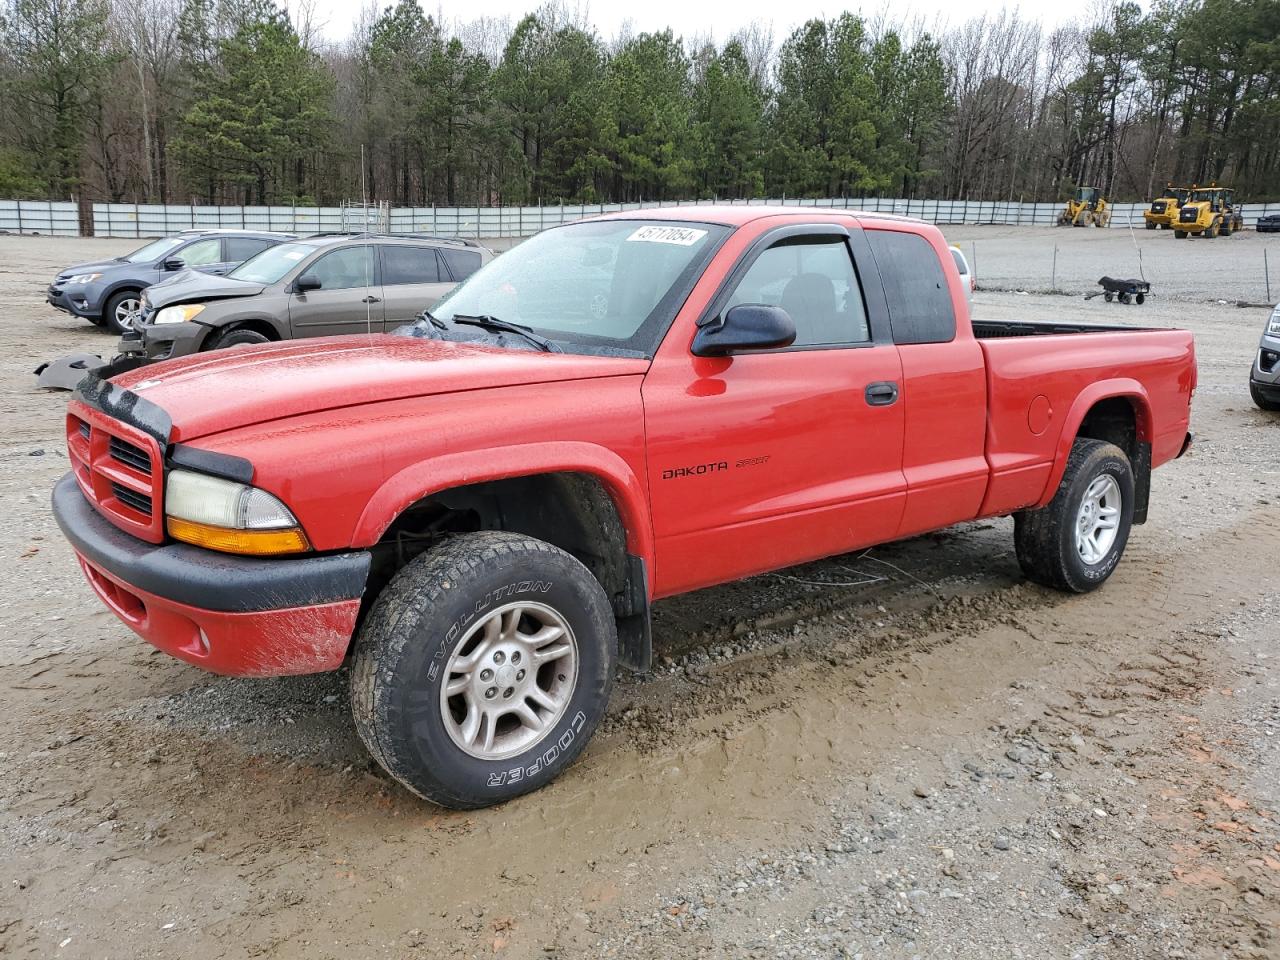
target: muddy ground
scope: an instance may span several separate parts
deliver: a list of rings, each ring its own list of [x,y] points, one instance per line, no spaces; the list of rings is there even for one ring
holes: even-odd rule
[[[1069,297],[978,292],[983,316],[1099,319],[1189,326],[1196,334],[1201,367],[1192,454],[1156,473],[1149,523],[1135,531],[1117,574],[1096,594],[1068,598],[1022,582],[1012,552],[1010,520],[984,522],[659,603],[655,623],[661,670],[617,685],[608,721],[580,762],[550,788],[493,810],[451,814],[409,796],[369,763],[346,716],[344,676],[245,682],[214,678],[153,651],[102,609],[83,582],[47,510],[49,488],[68,466],[59,440],[64,397],[33,392],[29,372],[38,359],[77,349],[110,350],[110,338],[43,307],[38,291],[61,264],[131,247],[129,242],[0,238],[0,546],[7,572],[0,613],[0,956],[73,958],[632,957],[1280,958],[1280,418],[1253,409],[1246,374],[1266,310],[1229,308],[1231,258],[1261,252],[1263,239],[1250,235],[1200,244],[1213,293],[1127,308]],[[1119,262],[1129,238],[1119,231],[1030,231],[987,265],[1018,287],[1018,253],[1037,269],[1054,242],[1099,242],[1089,256]],[[1083,266],[1069,279],[1081,291],[1094,279]]]

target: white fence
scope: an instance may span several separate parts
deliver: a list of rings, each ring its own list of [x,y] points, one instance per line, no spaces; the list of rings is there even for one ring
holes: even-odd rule
[[[106,237],[149,237],[195,228],[240,228],[306,234],[343,230],[342,207],[152,205],[121,203],[93,203],[93,234]],[[527,236],[551,226],[602,213],[659,207],[686,206],[710,201],[683,201],[622,204],[587,204],[532,207],[441,207],[393,208],[390,212],[390,233],[422,232],[440,235],[494,238]],[[876,198],[836,199],[759,199],[729,202],[735,205],[775,205],[884,212],[909,216],[940,224],[1054,225],[1062,203],[925,200]],[[0,232],[69,236],[80,234],[77,206],[74,202],[0,200]],[[1142,226],[1145,203],[1113,203],[1111,227]],[[1251,227],[1258,216],[1280,212],[1280,203],[1252,203],[1242,205],[1246,226]]]

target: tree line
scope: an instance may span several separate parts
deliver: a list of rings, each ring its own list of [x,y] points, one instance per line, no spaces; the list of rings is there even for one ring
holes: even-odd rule
[[[720,43],[667,31],[604,37],[562,6],[547,5],[521,19],[441,23],[411,0],[365,11],[343,43],[325,42],[307,17],[292,17],[272,0],[3,0],[0,28],[0,197],[182,203],[325,204],[366,196],[400,205],[522,204],[783,196],[886,196],[973,199],[1053,199],[1083,184],[1100,185],[1115,200],[1150,198],[1168,181],[1230,183],[1247,199],[1280,196],[1280,0],[1157,0],[1146,14],[1135,2],[1116,2],[1088,23],[1049,30],[1015,13],[988,14],[946,29],[848,14],[808,21],[780,40],[758,25],[746,25]]]

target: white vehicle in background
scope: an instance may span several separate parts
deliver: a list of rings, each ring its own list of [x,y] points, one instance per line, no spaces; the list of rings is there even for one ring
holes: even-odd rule
[[[957,269],[964,285],[967,301],[971,303],[976,285],[974,275],[970,269],[968,262],[959,246],[953,244],[949,246]]]

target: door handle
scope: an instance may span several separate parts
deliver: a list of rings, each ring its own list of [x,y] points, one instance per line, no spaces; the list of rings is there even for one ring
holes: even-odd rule
[[[877,406],[885,406],[892,405],[898,399],[899,389],[896,382],[886,381],[870,383],[865,390],[865,399],[868,405]]]
[[[363,303],[370,304],[377,303],[381,302],[381,298],[376,297],[372,296],[367,296],[360,301]]]

